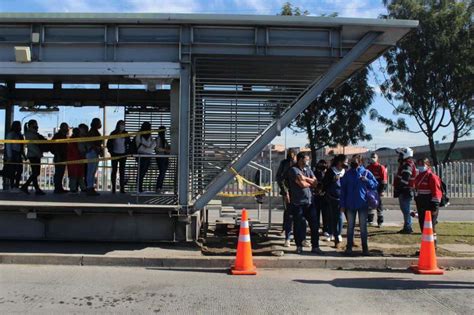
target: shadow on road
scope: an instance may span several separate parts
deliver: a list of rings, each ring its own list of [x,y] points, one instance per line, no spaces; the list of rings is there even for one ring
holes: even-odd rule
[[[372,278],[359,278],[337,278],[329,281],[321,280],[313,280],[297,279],[293,281],[304,284],[328,284],[338,288],[370,289],[401,290],[433,289],[474,289],[474,283],[461,281],[442,281],[425,279],[427,280],[416,280],[405,278],[390,278],[386,277]]]

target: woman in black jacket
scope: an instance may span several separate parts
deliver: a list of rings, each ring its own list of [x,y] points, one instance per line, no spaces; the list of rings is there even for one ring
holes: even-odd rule
[[[125,194],[125,173],[126,155],[129,151],[130,139],[129,137],[120,137],[122,138],[110,139],[107,142],[107,148],[112,158],[112,162],[111,183],[112,193],[116,193],[117,168],[119,171],[119,177],[120,192]],[[113,130],[110,135],[127,134],[129,133],[125,130],[125,123],[122,119],[117,122],[114,132]],[[115,157],[121,157],[116,159]]]

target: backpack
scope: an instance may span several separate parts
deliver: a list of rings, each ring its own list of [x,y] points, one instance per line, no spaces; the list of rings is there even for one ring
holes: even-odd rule
[[[440,177],[439,178],[441,185],[442,196],[440,202],[439,206],[441,207],[445,207],[449,206],[450,202],[448,201],[450,200],[447,194],[447,187],[446,185]]]

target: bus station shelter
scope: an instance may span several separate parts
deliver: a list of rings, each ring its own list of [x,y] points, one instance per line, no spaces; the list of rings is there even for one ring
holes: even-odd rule
[[[418,21],[298,16],[185,14],[0,13],[0,84],[0,109],[5,111],[5,130],[14,119],[14,107],[59,106],[123,106],[127,129],[135,132],[143,121],[151,121],[154,128],[166,124],[171,147],[171,164],[166,181],[173,193],[163,196],[148,196],[139,204],[131,196],[88,198],[50,195],[39,197],[2,193],[0,205],[0,239],[106,240],[127,241],[189,241],[197,238],[202,218],[202,211],[213,198],[324,90],[335,88],[377,58],[418,25]],[[66,84],[99,84],[99,89],[65,88]],[[135,158],[127,160],[128,177],[136,177]],[[122,90],[120,86],[143,84],[151,88]],[[35,89],[34,84],[52,84],[51,89]],[[17,88],[22,84],[30,84],[32,88]]]

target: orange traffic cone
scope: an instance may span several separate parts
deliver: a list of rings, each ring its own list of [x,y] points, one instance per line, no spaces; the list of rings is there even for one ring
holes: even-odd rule
[[[237,252],[234,266],[231,269],[231,275],[257,275],[256,268],[253,263],[251,243],[247,210],[243,209],[242,212],[240,227],[237,249]]]
[[[437,275],[444,274],[444,270],[438,268],[435,247],[434,242],[433,227],[432,222],[431,211],[426,211],[422,236],[422,239],[419,257],[418,265],[412,265],[411,269],[420,274],[432,274]]]

